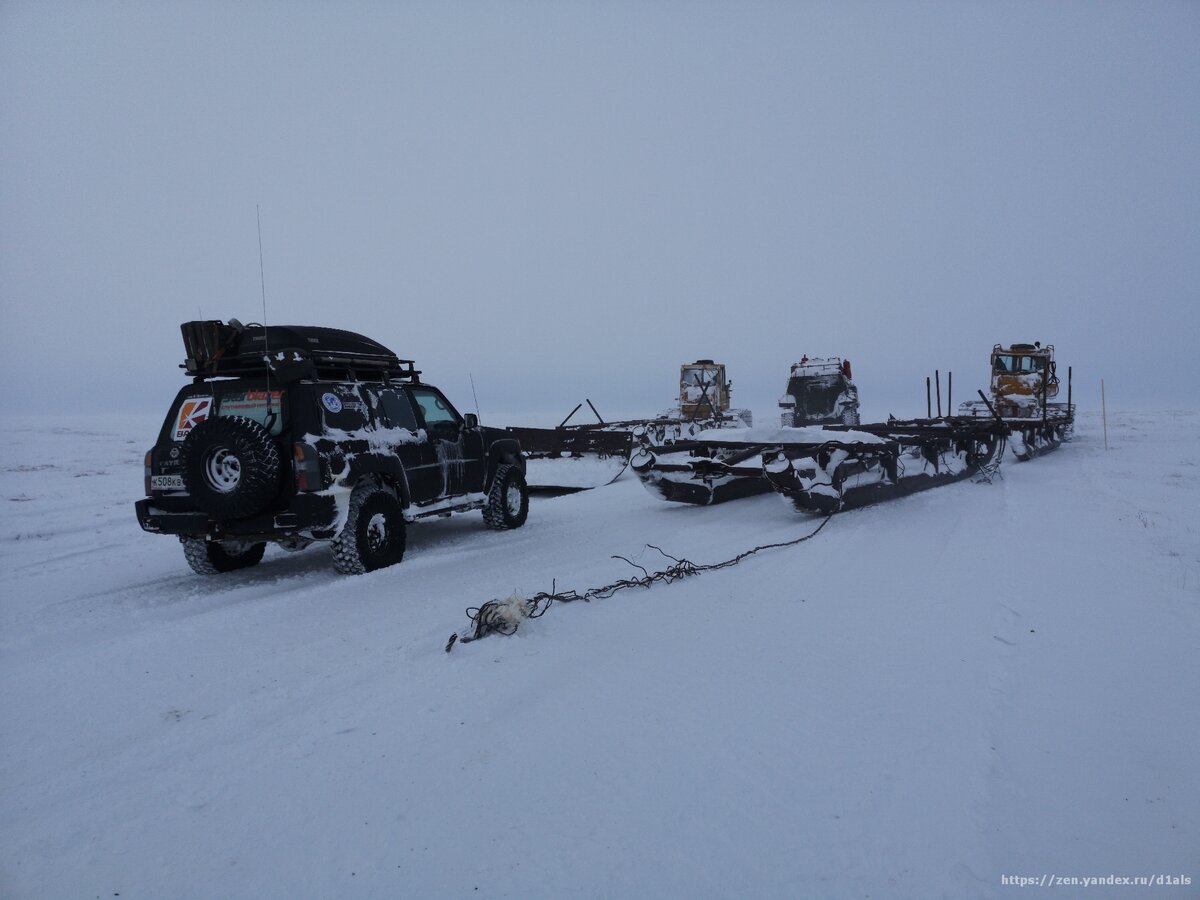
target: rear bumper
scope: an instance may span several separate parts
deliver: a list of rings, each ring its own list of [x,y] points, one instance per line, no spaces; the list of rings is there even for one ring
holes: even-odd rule
[[[240,520],[219,522],[200,511],[184,511],[166,510],[154,505],[154,498],[145,498],[135,502],[135,510],[139,524],[144,531],[162,534],[200,536],[219,538],[225,536],[254,537],[263,540],[285,539],[303,532],[318,532],[331,530],[337,521],[336,503],[331,495],[297,494],[286,509],[281,511],[270,511]]]

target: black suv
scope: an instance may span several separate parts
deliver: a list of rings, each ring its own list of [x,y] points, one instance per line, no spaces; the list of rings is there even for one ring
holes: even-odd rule
[[[178,393],[145,464],[146,498],[135,503],[139,524],[148,532],[179,535],[190,568],[204,575],[252,566],[261,560],[267,541],[298,550],[314,541],[331,540],[336,571],[354,575],[400,562],[405,548],[406,522],[479,508],[488,528],[517,528],[525,522],[529,505],[520,443],[507,431],[481,427],[475,414],[460,415],[438,389],[421,381],[412,361],[402,360],[378,342],[350,332],[319,327],[242,325],[235,320],[188,322],[181,325],[187,358],[183,366],[193,380]]]

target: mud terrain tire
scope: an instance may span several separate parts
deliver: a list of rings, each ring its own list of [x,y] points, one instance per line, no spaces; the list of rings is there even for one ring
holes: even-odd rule
[[[219,520],[243,519],[260,511],[278,494],[282,468],[278,448],[273,438],[262,424],[245,417],[212,417],[193,428],[182,446],[184,486],[198,508]]]
[[[262,541],[237,548],[197,537],[181,536],[181,541],[188,564],[197,575],[214,575],[252,566],[262,561],[266,544]]]
[[[520,527],[525,523],[528,512],[529,496],[524,476],[517,465],[509,464],[500,464],[497,469],[483,511],[483,517],[487,527],[496,530],[503,530]]]
[[[406,542],[406,526],[401,505],[394,494],[386,488],[375,485],[357,487],[351,496],[349,511],[344,526],[332,543],[335,570],[341,574],[361,574],[390,566],[400,562],[404,554]]]

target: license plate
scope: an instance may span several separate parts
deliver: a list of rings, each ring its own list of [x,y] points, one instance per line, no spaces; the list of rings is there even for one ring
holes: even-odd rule
[[[180,491],[184,490],[184,485],[182,475],[157,475],[151,477],[151,488],[154,490],[176,490]]]

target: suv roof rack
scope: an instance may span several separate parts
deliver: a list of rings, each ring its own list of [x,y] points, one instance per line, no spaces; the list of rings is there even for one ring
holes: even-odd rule
[[[191,321],[180,324],[186,355],[181,367],[197,381],[220,376],[228,377],[267,375],[289,382],[310,378],[356,379],[359,375],[420,381],[414,360],[399,359],[388,347],[362,335],[338,329],[310,326],[264,326],[260,324],[245,325],[232,318],[227,324],[220,320]]]

